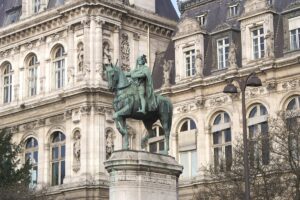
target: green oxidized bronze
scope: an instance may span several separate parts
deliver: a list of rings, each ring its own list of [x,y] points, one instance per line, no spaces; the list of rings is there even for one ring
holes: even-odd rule
[[[155,95],[153,87],[153,83],[150,70],[145,64],[147,63],[146,56],[144,55],[137,59],[137,64],[135,69],[129,72],[123,72],[121,68],[112,65],[105,68],[109,87],[115,94],[113,105],[115,112],[113,116],[117,127],[123,138],[123,149],[129,149],[128,134],[126,123],[126,118],[132,118],[138,120],[142,120],[145,127],[148,133],[141,141],[142,148],[144,148],[148,140],[150,135],[154,135],[152,128],[153,124],[159,119],[165,132],[165,149],[164,153],[167,154],[169,149],[169,138],[172,121],[172,116],[173,108],[171,102],[166,98],[160,95]]]

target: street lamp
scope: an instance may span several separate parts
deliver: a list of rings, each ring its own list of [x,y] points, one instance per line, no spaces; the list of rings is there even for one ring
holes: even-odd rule
[[[257,77],[255,73],[251,73],[246,77],[237,78],[237,77],[232,80],[235,80],[239,85],[239,87],[241,91],[242,97],[242,114],[243,134],[243,142],[244,150],[243,154],[244,166],[244,171],[245,191],[245,200],[250,200],[250,186],[249,173],[250,175],[249,168],[248,145],[247,134],[247,132],[246,113],[245,92],[247,86],[252,87],[257,87],[262,86],[262,84],[261,80]],[[229,93],[233,94],[238,93],[237,88],[235,85],[230,82],[225,87],[223,91],[225,93]]]

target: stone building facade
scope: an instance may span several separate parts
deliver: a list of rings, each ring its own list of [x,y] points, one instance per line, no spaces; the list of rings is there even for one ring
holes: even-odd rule
[[[30,187],[44,191],[54,199],[108,199],[108,176],[103,164],[113,151],[121,148],[121,137],[116,130],[112,117],[112,95],[108,90],[104,74],[105,66],[115,62],[124,69],[128,70],[135,67],[136,58],[143,54],[147,55],[150,68],[153,68],[157,53],[166,51],[168,45],[175,30],[178,17],[170,1],[149,0],[147,4],[140,0],[122,1],[117,0],[0,0],[0,77],[1,81],[0,98],[0,128],[10,128],[14,135],[14,142],[24,144],[24,152],[20,157],[24,160],[29,158],[32,164]],[[139,148],[140,135],[133,126],[138,123],[132,122],[130,129],[132,149]]]
[[[172,146],[170,152],[185,167],[180,179],[180,187],[179,194],[181,200],[190,200],[205,181],[203,167],[211,165],[224,170],[229,167],[233,155],[232,148],[242,136],[242,117],[241,94],[232,95],[224,94],[223,89],[233,77],[245,77],[254,71],[262,81],[262,86],[257,88],[247,88],[246,95],[247,127],[251,141],[257,144],[259,134],[268,134],[268,117],[275,117],[279,111],[288,110],[300,111],[300,45],[299,41],[300,21],[300,2],[291,0],[220,0],[180,0],[178,4],[181,14],[177,29],[166,52],[158,55],[153,72],[155,78],[162,76],[154,83],[159,92],[169,97],[174,105],[174,115],[170,141]],[[268,165],[270,160],[269,142],[265,142],[261,149],[256,147],[251,153],[252,158],[263,165]],[[154,147],[149,149],[154,151],[160,148],[159,140],[163,138],[158,134],[150,140]],[[165,80],[170,80],[166,84]]]
[[[300,18],[300,2],[293,0],[185,0],[178,1],[181,17],[178,23],[169,0],[146,1],[138,0],[118,1],[94,0],[86,1],[82,0],[70,1],[66,0],[16,1],[0,1],[0,19],[0,85],[0,128],[10,127],[14,134],[15,141],[24,143],[24,157],[31,158],[33,165],[32,187],[42,188],[47,187],[47,191],[55,200],[67,197],[108,199],[108,186],[107,175],[102,164],[114,150],[121,148],[121,138],[115,128],[112,118],[112,95],[107,89],[107,84],[103,75],[105,65],[117,62],[125,70],[135,67],[135,58],[142,53],[150,57],[149,65],[153,71],[154,85],[157,92],[169,97],[174,105],[174,115],[170,141],[171,146],[170,153],[185,167],[179,185],[179,195],[181,200],[191,200],[197,189],[204,182],[203,166],[212,165],[225,169],[232,158],[232,148],[242,133],[241,95],[229,95],[222,92],[228,81],[234,77],[243,77],[255,71],[264,86],[257,88],[247,88],[246,95],[248,129],[254,142],[256,134],[266,133],[268,126],[268,117],[276,116],[280,110],[294,110],[298,113],[300,106]],[[158,153],[164,149],[164,134],[158,122],[154,127],[146,150]],[[140,150],[140,140],[146,132],[141,123],[129,120],[130,148]],[[263,149],[256,149],[253,157],[263,165],[268,165],[268,145]]]

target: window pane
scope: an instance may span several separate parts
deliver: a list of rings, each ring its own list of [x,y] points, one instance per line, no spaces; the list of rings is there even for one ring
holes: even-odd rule
[[[194,121],[192,120],[190,120],[190,130],[192,130],[196,129],[196,125]]]
[[[164,141],[165,140],[159,142],[159,151],[164,151],[165,150],[164,145]]]
[[[252,118],[256,116],[257,112],[257,106],[255,106],[251,111],[249,115],[249,118]]]
[[[220,148],[214,148],[214,164],[216,168],[220,166],[221,162],[220,164],[221,157],[221,155],[222,149]]]
[[[53,147],[52,150],[52,160],[54,160],[58,159],[59,151],[58,147]]]
[[[150,131],[149,139],[150,138],[156,137],[156,128],[155,126],[152,130],[153,131]]]
[[[181,127],[180,132],[183,132],[188,130],[188,121],[185,121]]]
[[[185,178],[188,177],[189,177],[189,166],[188,153],[186,152],[181,152],[180,155],[180,164],[183,165],[184,169],[183,167],[183,172],[181,176]]]
[[[215,119],[213,124],[216,125],[220,124],[221,120],[221,114],[219,114]]]
[[[228,114],[226,113],[224,113],[224,123],[229,123],[230,122],[230,118]]]
[[[224,131],[225,135],[225,142],[231,142],[231,129],[227,129]]]
[[[213,135],[213,144],[221,144],[222,142],[222,136],[221,132],[217,131],[219,132],[214,132]]]
[[[35,164],[38,163],[38,151],[35,151],[34,154],[34,162]]]
[[[156,153],[157,151],[157,143],[150,143],[149,146],[151,154],[152,153]]]
[[[197,151],[195,150],[196,151],[192,151],[191,154],[191,174],[192,176],[196,176],[197,174]]]
[[[165,135],[164,131],[160,126],[159,128],[159,136],[164,136]]]
[[[59,183],[58,184],[59,176],[59,163],[55,162],[57,163],[52,163],[52,185],[58,185]]]
[[[65,158],[65,146],[63,146],[65,145],[61,146],[61,158]]]
[[[65,175],[65,161],[62,161],[61,164],[61,171],[60,184],[63,184],[63,182]]]
[[[268,114],[267,111],[267,109],[262,105],[260,105],[260,115],[263,116]]]
[[[287,107],[287,110],[293,110],[297,109],[296,106],[296,100],[294,97],[289,103]]]
[[[230,145],[228,146],[226,146],[225,149],[225,154],[226,166],[226,170],[229,171],[231,170],[232,160],[232,146]]]

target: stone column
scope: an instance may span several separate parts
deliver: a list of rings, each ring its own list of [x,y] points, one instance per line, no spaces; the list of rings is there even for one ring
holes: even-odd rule
[[[120,64],[120,27],[116,25],[114,28],[113,36],[114,40],[114,45],[113,43],[114,47],[113,57],[112,61],[113,63],[116,62],[117,58],[119,61],[119,66]]]
[[[74,55],[74,45],[76,48],[77,44],[74,44],[74,28],[72,25],[68,27],[68,58],[67,75],[67,79],[68,81],[67,85],[70,85],[74,83],[74,78],[76,69],[75,68],[79,67],[76,64],[76,60],[77,60]],[[76,55],[76,52],[75,53]]]
[[[90,24],[91,22],[89,18],[87,18],[87,19],[83,21],[84,31],[84,63],[83,72],[84,78],[85,80],[89,80],[90,70],[90,56],[91,58],[90,51],[90,32]]]
[[[110,200],[128,199],[133,200],[152,200],[156,199],[171,200],[178,200],[178,179],[182,171],[183,167],[177,163],[173,157],[165,155],[152,153],[141,151],[134,151],[122,150],[113,152],[109,160],[104,163],[110,177],[110,183],[109,194]]]
[[[96,46],[95,51],[96,72],[97,72],[96,77],[96,83],[100,83],[100,85],[102,81],[103,65],[102,60],[103,62],[103,31],[102,26],[104,23],[105,22],[100,19],[101,18],[97,18],[96,21],[96,38],[95,42]]]

